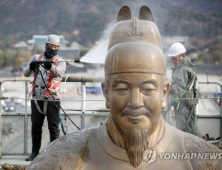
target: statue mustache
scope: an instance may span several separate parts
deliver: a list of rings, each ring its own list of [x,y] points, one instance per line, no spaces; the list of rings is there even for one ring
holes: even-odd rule
[[[121,117],[126,116],[140,116],[144,115],[148,117],[150,117],[151,114],[150,113],[147,109],[143,107],[139,108],[133,107],[126,107],[126,109],[125,107],[121,113]]]

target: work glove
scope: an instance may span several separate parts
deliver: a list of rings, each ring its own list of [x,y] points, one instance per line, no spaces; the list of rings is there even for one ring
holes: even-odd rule
[[[52,63],[45,63],[44,65],[44,69],[45,68],[49,70],[51,69],[52,65]]]
[[[35,61],[32,61],[30,64],[29,68],[31,71],[35,71],[36,66]]]

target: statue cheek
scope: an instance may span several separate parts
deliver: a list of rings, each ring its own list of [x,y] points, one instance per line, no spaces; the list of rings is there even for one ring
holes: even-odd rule
[[[128,101],[128,97],[126,96],[120,96],[122,97],[118,96],[112,96],[112,99],[111,108],[112,106],[116,108],[112,108],[112,111],[114,109],[119,112],[121,112],[127,105]]]
[[[159,111],[159,107],[162,105],[162,99],[161,99],[157,96],[148,96],[150,97],[146,97],[144,100],[145,106],[151,113],[155,113],[158,109]]]

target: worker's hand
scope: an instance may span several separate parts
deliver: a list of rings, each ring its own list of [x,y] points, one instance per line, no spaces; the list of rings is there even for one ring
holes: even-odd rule
[[[44,68],[49,69],[47,70],[51,69],[52,65],[52,63],[44,63]]]
[[[36,66],[35,61],[32,61],[30,64],[29,68],[31,71],[35,71]]]

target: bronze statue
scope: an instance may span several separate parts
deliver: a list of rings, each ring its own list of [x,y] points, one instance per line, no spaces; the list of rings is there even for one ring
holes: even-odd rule
[[[154,23],[152,13],[148,7],[144,6],[140,9],[139,19],[137,18],[131,19],[130,7],[124,6],[119,12],[116,23],[111,34],[108,49],[105,65],[105,82],[102,83],[103,92],[106,99],[106,107],[110,109],[111,114],[107,121],[100,126],[83,130],[64,136],[50,144],[34,159],[27,169],[30,170],[36,169],[41,170],[45,169],[57,170],[61,169],[66,170],[80,169],[87,170],[109,170],[113,169],[130,170],[137,169],[141,170],[145,169],[166,170],[185,170],[192,169],[196,170],[205,168],[222,169],[222,154],[220,149],[195,136],[181,131],[167,124],[163,119],[160,110],[166,107],[166,97],[168,92],[169,84],[165,79],[166,73],[166,63],[161,47],[160,35],[158,29]],[[212,155],[205,156],[205,153],[209,154],[213,153],[217,154],[214,160],[207,159]]]

